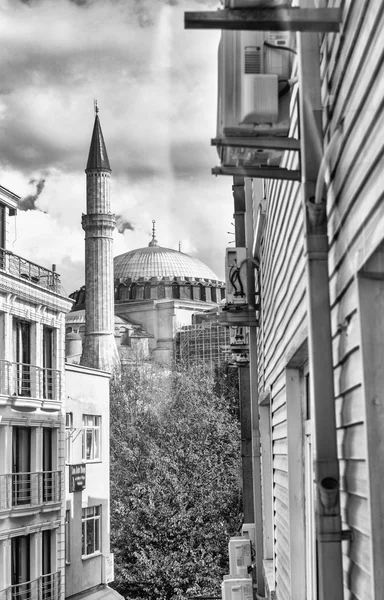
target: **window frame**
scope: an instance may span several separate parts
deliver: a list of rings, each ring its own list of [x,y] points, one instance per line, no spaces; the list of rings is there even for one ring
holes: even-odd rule
[[[101,415],[83,414],[82,417],[82,462],[86,463],[93,462],[101,462]],[[92,449],[91,453],[91,457],[87,458],[87,437],[89,433],[92,439],[91,444]],[[95,424],[93,425],[88,424],[85,422],[87,418],[93,419]],[[98,450],[95,453],[95,447]]]
[[[65,415],[65,464],[72,464],[72,441],[73,419],[73,412],[66,412]]]
[[[82,559],[86,559],[101,553],[101,504],[96,506],[86,507],[82,508],[82,531],[81,535],[82,539]],[[89,529],[89,525],[92,524],[92,535],[93,539],[92,543],[91,552],[87,552]]]

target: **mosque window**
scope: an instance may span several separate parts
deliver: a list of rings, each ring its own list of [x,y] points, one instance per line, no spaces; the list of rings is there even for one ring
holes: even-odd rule
[[[202,301],[206,301],[206,292],[205,287],[201,284],[200,283],[198,287],[199,289],[199,300]]]
[[[130,298],[131,300],[135,300],[137,296],[137,286],[134,282],[131,286],[130,291]]]
[[[178,283],[174,282],[172,284],[172,298],[175,299],[180,299],[180,288]]]
[[[217,302],[217,296],[216,289],[217,288],[213,287],[211,289],[211,301],[213,302]]]
[[[144,299],[150,299],[151,297],[151,287],[150,283],[146,283],[144,289]]]
[[[165,287],[163,283],[160,283],[158,286],[158,295],[157,293],[158,299],[164,299],[165,297]]]

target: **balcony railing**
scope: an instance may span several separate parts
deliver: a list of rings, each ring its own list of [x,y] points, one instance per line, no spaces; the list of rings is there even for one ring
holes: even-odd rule
[[[13,253],[2,248],[0,248],[0,269],[10,274],[43,287],[56,293],[62,293],[61,288],[60,275],[53,271],[47,269],[18,256]]]
[[[29,472],[5,474],[0,475],[0,510],[5,510],[17,507],[34,507],[49,503],[56,503],[61,501],[62,497],[62,490],[61,475],[60,471],[44,471],[31,473]]]
[[[60,571],[40,576],[33,580],[12,585],[8,588],[0,592],[0,600],[56,600],[60,597],[61,577]]]
[[[30,397],[40,399],[54,400],[59,401],[61,397],[61,374],[59,370],[51,369],[28,364],[0,360],[0,394],[14,396]]]

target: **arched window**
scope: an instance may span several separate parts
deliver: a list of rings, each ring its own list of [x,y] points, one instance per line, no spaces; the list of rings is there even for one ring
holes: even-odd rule
[[[199,284],[199,300],[202,301],[206,301],[206,292],[205,287],[201,284]]]
[[[137,296],[137,285],[134,283],[133,283],[130,288],[130,298],[131,300],[135,300]]]
[[[150,299],[151,297],[151,287],[150,283],[146,283],[144,289],[144,299]]]
[[[178,283],[177,282],[173,282],[172,285],[172,298],[175,299],[180,299],[180,288]]]
[[[116,300],[120,300],[127,299],[127,295],[128,291],[127,287],[124,283],[120,283],[117,288],[116,299]]]
[[[158,299],[164,299],[165,297],[165,287],[163,283],[159,283],[158,287],[157,288],[157,295]]]
[[[185,286],[186,288],[186,298],[194,300],[193,299],[193,288],[190,282],[186,282]]]
[[[211,287],[211,301],[213,302],[217,302],[217,296],[216,289],[215,287]]]

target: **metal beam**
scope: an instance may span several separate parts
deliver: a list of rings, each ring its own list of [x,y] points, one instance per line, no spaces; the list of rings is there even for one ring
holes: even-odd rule
[[[338,8],[314,8],[310,9],[298,8],[246,8],[242,9],[228,9],[213,11],[185,12],[185,29],[253,30],[258,31],[284,31],[317,32],[339,32],[342,11]]]
[[[240,176],[252,178],[275,179],[283,180],[300,181],[301,174],[299,170],[292,170],[275,167],[229,167],[221,166],[219,167],[215,167],[211,170],[213,175],[221,175]]]
[[[274,138],[254,137],[229,137],[215,138],[211,139],[211,145],[216,146],[241,147],[267,149],[300,151],[300,140],[292,138],[282,138],[278,137]]]

